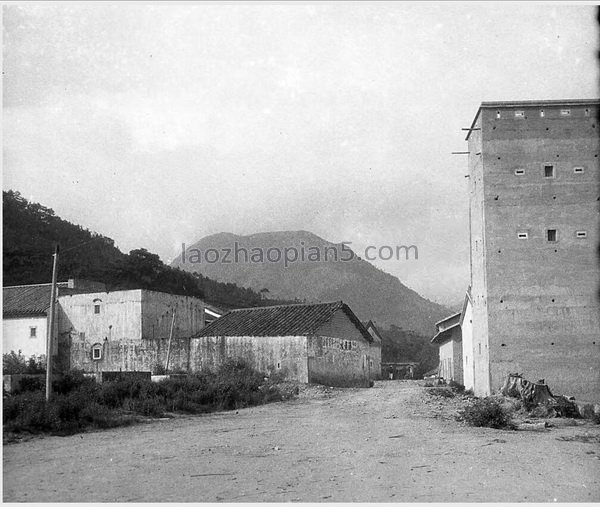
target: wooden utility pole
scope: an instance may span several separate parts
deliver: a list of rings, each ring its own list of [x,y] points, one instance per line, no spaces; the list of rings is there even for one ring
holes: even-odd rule
[[[59,250],[59,246],[57,242],[55,249],[53,264],[51,295],[47,333],[46,356],[46,402],[50,401],[52,390],[52,363],[53,341],[55,322],[55,307],[57,288],[57,271]]]
[[[173,309],[173,312],[171,325],[169,338],[167,354],[165,369],[165,374],[167,374],[168,370],[170,355],[172,339],[175,317],[175,309]]]

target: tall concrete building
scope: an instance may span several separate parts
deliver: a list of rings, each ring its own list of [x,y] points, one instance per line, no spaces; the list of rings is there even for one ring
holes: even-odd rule
[[[598,244],[600,191],[598,120],[599,100],[497,102],[482,102],[467,136],[469,156],[470,233],[472,318],[472,352],[472,362],[464,368],[471,368],[476,395],[487,395],[499,389],[508,373],[522,373],[529,381],[544,379],[553,392],[591,401],[600,400],[600,325]]]

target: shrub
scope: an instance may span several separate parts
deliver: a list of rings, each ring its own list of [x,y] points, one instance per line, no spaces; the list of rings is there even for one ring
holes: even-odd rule
[[[3,401],[3,420],[5,428],[14,431],[47,431],[55,429],[57,425],[56,417],[56,413],[52,410],[51,405],[46,403],[45,398],[45,394],[41,392],[25,393],[9,397]]]
[[[91,402],[81,410],[80,415],[81,420],[85,426],[91,426],[103,429],[115,427],[129,423],[132,419],[125,419],[117,414],[106,406],[96,402]]]
[[[465,386],[453,380],[449,380],[448,386],[452,389],[452,391],[460,394],[465,392]]]
[[[163,364],[159,362],[157,362],[152,365],[151,369],[154,375],[162,375],[166,374],[166,370]]]
[[[284,399],[281,390],[274,384],[265,381],[262,374],[242,361],[235,360],[226,362],[216,373],[204,373],[178,378],[166,379],[157,383],[138,377],[123,378],[98,384],[80,371],[71,371],[53,384],[54,395],[48,404],[45,400],[44,392],[40,390],[8,395],[4,398],[3,420],[5,429],[12,431],[52,432],[71,433],[89,427],[106,428],[131,423],[133,417],[124,415],[124,411],[151,417],[161,416],[167,411],[198,413],[221,409],[232,409]]]
[[[19,349],[18,353],[12,352],[3,354],[3,374],[7,375],[10,374],[38,374],[45,373],[46,369],[45,360],[45,356],[42,355],[38,356],[33,355],[29,357],[24,356]]]
[[[500,402],[492,398],[478,399],[471,405],[459,412],[459,417],[470,425],[478,427],[488,427],[498,429],[512,427],[511,416],[510,411],[503,406]]]
[[[52,382],[53,392],[61,394],[67,394],[82,387],[85,384],[91,383],[95,384],[95,380],[85,377],[84,372],[80,370],[71,370],[60,377],[59,379]]]
[[[38,377],[23,377],[20,381],[17,389],[15,390],[17,393],[28,392],[45,391],[45,387],[46,383],[44,378]]]

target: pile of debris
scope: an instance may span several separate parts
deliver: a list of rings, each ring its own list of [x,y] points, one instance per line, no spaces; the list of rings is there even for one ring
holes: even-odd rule
[[[521,374],[515,373],[508,375],[501,390],[501,395],[520,399],[525,409],[533,415],[537,417],[560,417],[577,418],[584,415],[573,397],[568,397],[560,395],[556,396],[552,394],[544,379],[533,382],[526,380]]]

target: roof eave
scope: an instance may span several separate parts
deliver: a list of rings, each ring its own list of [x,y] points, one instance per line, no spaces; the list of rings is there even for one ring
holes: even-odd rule
[[[435,323],[436,326],[441,323],[445,322],[460,315],[462,313],[460,312],[455,312],[455,313],[450,315],[443,319]]]

